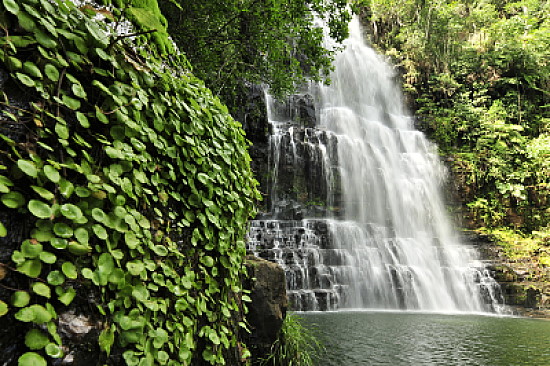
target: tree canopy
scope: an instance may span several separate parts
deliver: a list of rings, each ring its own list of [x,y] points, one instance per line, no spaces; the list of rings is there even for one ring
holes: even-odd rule
[[[474,189],[469,204],[478,225],[492,227],[509,225],[527,232],[547,227],[550,219],[549,198],[550,173],[548,169],[550,142],[550,2],[539,0],[501,1],[463,0],[457,1],[439,0],[370,0],[363,8],[364,17],[371,28],[373,42],[402,67],[404,88],[419,118],[419,125],[436,141],[443,152],[451,155],[456,166],[469,173],[469,183]]]
[[[169,31],[179,47],[187,56],[194,68],[194,73],[205,81],[206,85],[219,95],[231,106],[234,102],[234,98],[245,83],[267,84],[273,93],[280,95],[292,91],[297,83],[303,81],[306,76],[316,79],[326,76],[331,69],[332,51],[323,47],[323,28],[316,22],[317,18],[325,20],[329,26],[331,36],[340,42],[348,35],[347,24],[351,16],[345,0],[333,0],[329,1],[317,0],[246,0],[178,1],[162,0],[160,3],[169,25]]]

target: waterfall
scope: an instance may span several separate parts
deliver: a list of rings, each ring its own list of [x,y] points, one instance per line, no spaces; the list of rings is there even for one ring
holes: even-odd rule
[[[345,49],[337,54],[330,85],[311,83],[287,102],[278,102],[267,96],[268,118],[272,128],[270,139],[269,213],[252,222],[248,238],[248,249],[258,255],[279,263],[285,268],[290,303],[294,310],[333,310],[343,308],[373,308],[452,312],[496,311],[501,297],[498,286],[479,259],[476,250],[460,242],[447,217],[440,190],[445,174],[434,147],[413,125],[413,119],[404,109],[401,93],[394,82],[394,70],[371,48],[364,43],[358,21],[354,19],[350,25],[350,38],[345,41]]]

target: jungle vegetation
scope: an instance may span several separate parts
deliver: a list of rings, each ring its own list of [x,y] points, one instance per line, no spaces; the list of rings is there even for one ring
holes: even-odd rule
[[[550,264],[550,127],[550,2],[543,0],[497,1],[491,0],[430,1],[415,0],[367,0],[362,3],[362,19],[370,31],[371,42],[400,67],[403,86],[411,107],[418,117],[418,126],[434,141],[454,172],[465,177],[463,192],[473,228],[508,232],[502,238],[520,243],[532,239],[538,243],[527,252],[534,256],[540,254],[543,264]]]
[[[1,0],[0,5],[0,65],[6,77],[1,105],[0,202],[13,221],[0,223],[0,235],[12,261],[1,267],[2,280],[10,286],[1,290],[0,318],[21,323],[23,353],[15,355],[21,365],[45,365],[63,356],[63,340],[55,321],[68,306],[94,294],[93,312],[103,323],[98,345],[102,361],[109,363],[113,353],[129,365],[188,365],[246,363],[250,354],[238,335],[247,329],[242,319],[248,298],[241,284],[246,222],[253,214],[258,194],[249,164],[248,143],[239,122],[231,116],[248,84],[263,83],[281,97],[306,78],[324,79],[330,70],[333,51],[322,48],[322,32],[315,22],[316,16],[328,20],[332,36],[339,41],[347,36],[346,24],[351,15],[345,0],[204,0],[102,0],[99,7],[77,6],[66,0]],[[467,203],[477,227],[515,229],[514,234],[537,239],[538,250],[546,253],[549,238],[550,130],[549,3],[543,0],[493,1],[364,0],[359,2],[374,43],[402,68],[404,86],[423,128],[453,162],[452,167],[466,173],[471,190]],[[112,30],[131,23],[130,33],[123,36]],[[14,229],[24,219],[28,231]]]
[[[208,1],[160,0],[161,8],[168,21],[168,30],[178,46],[185,54],[193,66],[195,74],[205,81],[206,85],[228,105],[230,111],[237,111],[240,99],[250,84],[261,84],[269,87],[271,93],[280,97],[291,92],[307,78],[319,80],[327,77],[332,67],[331,62],[334,51],[323,48],[323,31],[316,18],[323,19],[329,24],[331,36],[340,42],[348,36],[347,24],[351,17],[351,12],[347,7],[347,0],[246,0],[214,0]]]

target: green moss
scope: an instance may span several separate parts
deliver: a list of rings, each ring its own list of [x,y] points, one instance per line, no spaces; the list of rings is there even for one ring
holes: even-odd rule
[[[167,21],[160,11],[157,0],[114,0],[114,5],[121,11],[123,16],[130,20],[139,30],[143,32],[154,31],[154,33],[145,35],[145,39],[149,41],[149,50],[150,52],[152,43],[155,47],[157,52],[161,55],[171,54],[175,52],[173,45],[169,38],[167,31]]]

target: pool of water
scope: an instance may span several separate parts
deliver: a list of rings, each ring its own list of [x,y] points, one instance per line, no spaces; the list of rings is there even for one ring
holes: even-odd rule
[[[512,366],[517,365],[550,366],[550,321],[525,318],[476,315],[457,315],[398,312],[340,311],[338,312],[308,312],[299,314],[307,328],[311,329],[324,344],[326,351],[318,362],[318,366],[395,365],[417,365]]]

